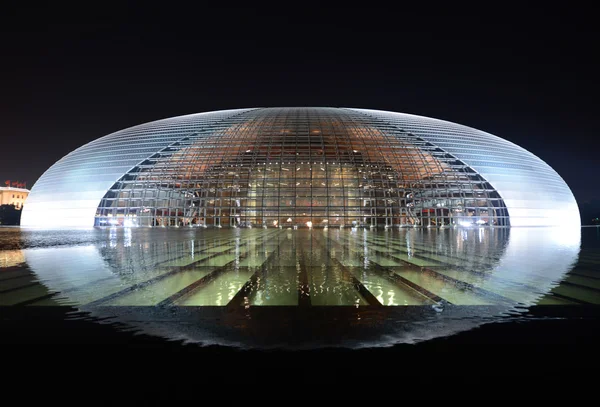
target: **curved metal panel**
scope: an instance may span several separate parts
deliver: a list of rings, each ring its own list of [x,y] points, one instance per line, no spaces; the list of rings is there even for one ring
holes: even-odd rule
[[[400,129],[430,142],[463,161],[487,180],[498,192],[505,202],[509,213],[511,226],[551,226],[580,225],[580,218],[578,206],[571,191],[563,179],[547,164],[532,153],[513,143],[488,133],[465,126],[446,121],[408,114],[365,109],[348,109],[384,120]]]
[[[87,144],[69,154],[52,166],[33,187],[25,206],[22,219],[22,226],[65,227],[101,225],[178,226],[285,226],[431,226],[487,224],[492,225],[531,226],[579,225],[579,212],[573,195],[559,175],[543,161],[517,145],[487,133],[449,122],[413,115],[362,109],[318,108],[268,108],[231,110],[197,114],[156,121],[116,132]]]
[[[200,130],[209,131],[218,126],[221,121],[252,109],[237,109],[187,115],[160,120],[136,126],[113,133],[93,141],[73,151],[61,159],[47,170],[34,185],[23,209],[21,225],[28,227],[92,227],[94,223],[94,216],[99,203],[106,192],[119,178],[137,164],[158,151],[190,133]]]

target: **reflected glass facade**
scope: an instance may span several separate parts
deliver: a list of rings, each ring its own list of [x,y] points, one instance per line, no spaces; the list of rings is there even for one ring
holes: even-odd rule
[[[359,109],[331,108],[261,108],[206,113],[158,121],[109,135],[78,149],[54,165],[34,186],[24,214],[24,225],[109,226],[283,227],[410,226],[436,227],[450,225],[543,226],[579,222],[578,209],[570,190],[554,170],[526,150],[490,134],[452,123],[412,115]],[[49,193],[67,182],[66,189],[73,191],[68,197],[52,198]],[[70,214],[65,206],[82,210]]]

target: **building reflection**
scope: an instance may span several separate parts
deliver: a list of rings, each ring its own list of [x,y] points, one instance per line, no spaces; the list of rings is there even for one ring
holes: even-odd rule
[[[94,235],[93,244],[41,247],[0,252],[0,263],[4,269],[24,262],[47,291],[43,304],[49,305],[48,293],[52,294],[52,305],[72,305],[97,317],[114,319],[146,332],[172,339],[185,338],[190,341],[204,343],[210,338],[218,343],[245,346],[249,331],[254,341],[276,339],[283,329],[294,331],[294,324],[310,329],[332,322],[326,331],[332,336],[337,328],[341,345],[358,346],[368,340],[371,345],[384,341],[406,342],[448,335],[515,313],[525,312],[528,307],[552,302],[552,291],[577,263],[581,238],[580,229],[526,228],[405,229],[397,230],[338,230],[248,229],[218,230],[134,229],[115,228],[89,231]],[[354,331],[365,328],[371,339],[359,338],[352,344],[342,341],[344,327]],[[27,304],[37,305],[34,297]]]
[[[24,253],[20,250],[2,250],[0,253],[0,269],[12,267],[17,266],[25,262]]]

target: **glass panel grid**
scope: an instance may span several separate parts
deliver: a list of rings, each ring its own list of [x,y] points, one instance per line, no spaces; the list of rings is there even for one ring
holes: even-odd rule
[[[229,124],[212,130],[210,134],[194,132],[169,145],[136,166],[116,182],[105,195],[97,211],[96,225],[248,227],[441,226],[466,223],[505,226],[509,224],[507,210],[499,195],[486,180],[455,157],[421,138],[390,126],[382,120],[348,110],[328,108],[276,108],[248,111],[238,115]]]

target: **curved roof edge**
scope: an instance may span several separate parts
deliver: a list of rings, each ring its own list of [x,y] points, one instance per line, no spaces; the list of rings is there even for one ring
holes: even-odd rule
[[[443,120],[410,114],[358,108],[347,109],[383,120],[402,130],[415,135],[433,144],[462,161],[488,181],[502,197],[508,209],[511,226],[580,226],[581,222],[578,205],[572,192],[560,175],[544,161],[532,153],[516,144],[495,135],[463,125]],[[502,161],[493,161],[494,156],[500,154],[504,155]],[[494,151],[494,155],[488,154],[487,151]]]
[[[258,108],[247,108],[206,112],[184,115],[152,121],[117,131],[94,140],[74,150],[63,157],[42,174],[33,187],[25,203],[20,224],[25,227],[92,227],[97,207],[109,188],[123,175],[158,151],[198,129],[203,129],[235,116]],[[121,149],[113,147],[117,142],[125,142],[136,147]],[[169,129],[168,134],[161,133],[161,127],[172,122],[178,123]],[[78,160],[72,159],[76,154],[85,157]],[[73,199],[73,195],[77,195],[79,199]]]
[[[251,111],[266,108],[247,108],[189,114],[156,120],[117,131],[92,141],[67,154],[48,169],[34,185],[24,206],[21,225],[31,227],[92,227],[97,207],[107,190],[123,175],[158,151],[190,134],[201,130],[205,134],[231,124],[235,116]],[[410,114],[359,108],[341,108],[382,120],[401,130],[415,135],[437,146],[465,163],[489,182],[499,193],[508,208],[511,226],[580,226],[579,209],[571,190],[559,174],[537,156],[517,145],[494,135],[466,126],[443,120]]]

